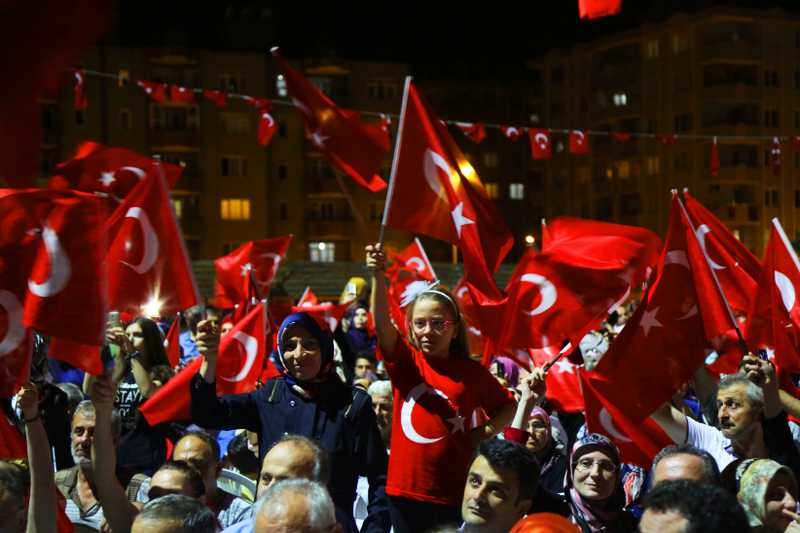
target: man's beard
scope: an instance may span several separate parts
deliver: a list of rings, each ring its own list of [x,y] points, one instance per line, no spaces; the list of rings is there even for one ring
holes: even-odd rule
[[[76,466],[78,466],[83,469],[91,469],[93,466],[92,462],[91,457],[87,457],[82,455],[78,455],[73,449],[71,452],[72,458]]]

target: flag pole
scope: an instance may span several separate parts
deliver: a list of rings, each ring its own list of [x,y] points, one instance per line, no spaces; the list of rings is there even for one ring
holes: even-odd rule
[[[705,247],[700,246],[699,240],[697,243],[703,252],[703,255],[711,273],[717,289],[720,295],[737,335],[739,345],[743,352],[743,357],[750,352],[742,333],[735,316],[723,291],[717,275],[714,269],[709,263],[709,259]],[[675,195],[695,239],[697,239],[696,229],[686,208],[677,189],[672,189],[671,193]]]
[[[378,243],[383,246],[385,235],[385,231],[394,190],[398,162],[406,112],[409,90],[412,79],[412,76],[406,76],[397,133],[390,175],[382,220],[379,233]]]
[[[434,280],[439,280],[436,274],[424,248],[421,242],[418,237],[415,237],[414,240],[420,250],[423,257],[422,258],[426,263],[427,267],[430,269],[432,276],[433,274]]]

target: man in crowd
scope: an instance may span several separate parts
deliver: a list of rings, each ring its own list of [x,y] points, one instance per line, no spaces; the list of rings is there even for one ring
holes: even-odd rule
[[[254,529],[255,533],[283,533],[289,531],[301,531],[305,533],[340,533],[344,530],[336,520],[333,502],[324,486],[317,482],[300,479],[280,481],[268,489],[257,504]]]
[[[91,449],[94,435],[96,415],[94,405],[87,399],[78,404],[72,416],[70,439],[71,453],[75,466],[56,473],[55,484],[66,500],[65,512],[76,528],[76,532],[99,530],[105,519],[104,514],[97,497],[94,470],[91,455]],[[121,423],[119,415],[116,411],[112,411],[111,418],[112,437],[115,445],[119,442]]]
[[[11,533],[21,533],[25,530],[28,511],[24,495],[28,494],[30,482],[27,471],[17,464],[4,461],[0,461],[0,531]],[[1,417],[0,423],[7,423]]]
[[[131,528],[131,533],[216,533],[218,529],[217,520],[212,511],[196,499],[184,495],[172,494],[160,497],[149,502],[136,517]]]
[[[645,500],[645,510],[639,525],[639,532],[644,533],[677,533],[703,531],[709,533],[746,533],[750,531],[747,518],[735,497],[718,487],[688,480],[672,480],[660,482],[648,495]]]
[[[692,480],[707,484],[719,485],[720,481],[718,467],[713,457],[707,452],[687,444],[681,445],[670,445],[661,450],[654,458],[651,471],[651,486],[655,486],[664,481],[675,480]]]
[[[150,480],[147,493],[147,501],[169,494],[181,494],[205,502],[205,485],[200,471],[188,462],[177,460],[170,460],[161,465]]]
[[[374,381],[369,387],[367,391],[371,398],[374,412],[375,412],[377,424],[381,435],[382,440],[387,450],[390,448],[393,406],[393,398],[391,384],[388,380]]]
[[[461,511],[464,522],[462,531],[469,533],[505,533],[528,512],[532,505],[540,470],[538,463],[533,453],[524,446],[514,442],[494,438],[483,441],[480,445],[478,452],[470,467],[464,492]]]

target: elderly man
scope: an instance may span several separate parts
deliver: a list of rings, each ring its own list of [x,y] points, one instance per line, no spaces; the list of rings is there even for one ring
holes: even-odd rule
[[[655,486],[664,481],[675,480],[692,480],[707,484],[720,485],[720,474],[715,460],[710,454],[691,445],[685,444],[667,446],[658,453],[654,459],[651,470],[651,486]]]
[[[289,531],[301,531],[305,533],[341,533],[344,528],[336,521],[334,506],[329,494],[322,484],[312,481],[300,479],[280,481],[268,489],[257,504],[254,529],[255,533],[283,533]]]
[[[74,525],[77,533],[99,530],[105,518],[96,493],[95,475],[91,455],[91,450],[94,434],[96,415],[95,408],[91,401],[85,400],[77,404],[71,420],[71,453],[75,466],[55,473],[55,484],[66,500],[65,512]],[[112,410],[111,419],[112,437],[116,446],[119,440],[121,426],[119,414]]]
[[[714,458],[720,471],[737,458],[770,458],[790,467],[796,475],[800,474],[800,458],[793,442],[786,415],[782,408],[773,366],[768,362],[752,356],[743,357],[740,374],[724,376],[720,381],[716,392],[719,429],[694,421],[667,403],[651,416],[676,444],[689,444],[706,451]]]
[[[131,529],[131,533],[217,533],[217,520],[212,511],[196,499],[180,494],[170,494],[153,500],[146,504],[140,513],[136,516]]]
[[[524,517],[532,505],[540,470],[539,466],[534,454],[523,445],[506,440],[495,439],[484,440],[479,447],[478,453],[470,466],[463,497],[461,511],[464,522],[462,531],[469,533],[507,533],[517,521]]]
[[[390,448],[392,420],[393,397],[391,384],[388,380],[374,381],[369,387],[367,391],[372,401],[372,405],[376,416],[376,420],[381,436],[383,442],[387,450]]]

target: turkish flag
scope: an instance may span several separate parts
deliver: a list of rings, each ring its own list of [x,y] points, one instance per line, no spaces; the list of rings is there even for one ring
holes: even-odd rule
[[[203,90],[203,97],[207,100],[215,104],[217,107],[222,108],[226,107],[227,103],[227,93],[221,91],[213,90],[209,90],[205,89],[207,90]]]
[[[0,460],[9,460],[22,459],[27,457],[27,445],[24,437],[14,424],[8,417],[4,411],[0,410]]]
[[[468,288],[467,283],[465,278],[461,278],[453,288],[452,293],[461,311],[462,316],[466,323],[467,338],[471,355],[485,354],[489,345],[488,340],[483,334],[483,329],[490,331],[496,330],[498,326],[491,325],[487,327],[482,325],[480,320],[487,319],[485,315],[478,312],[477,306]]]
[[[195,95],[193,89],[180,86],[174,84],[169,86],[169,90],[170,100],[174,102],[193,104],[195,103]]]
[[[432,287],[436,279],[435,274],[422,245],[417,237],[411,244],[400,252],[389,251],[389,258],[392,262],[386,272],[386,276],[389,282],[389,286],[387,291],[390,307],[390,313],[398,328],[405,333],[406,328],[405,319],[405,309],[414,299],[420,293]]]
[[[525,128],[518,127],[514,126],[500,126],[500,130],[503,135],[507,138],[513,142],[516,142],[520,136],[524,134]]]
[[[529,128],[528,131],[532,157],[533,160],[547,160],[551,159],[552,155],[551,134],[550,130],[544,129]]]
[[[172,323],[168,331],[164,341],[164,347],[171,367],[176,368],[180,361],[181,350],[180,341],[180,332],[181,314],[178,313]]]
[[[258,111],[263,109],[267,109],[271,107],[271,99],[253,97],[251,96],[242,97],[246,102],[254,107]]]
[[[164,176],[159,172],[153,172],[143,179],[127,196],[110,217],[107,226],[109,245],[106,257],[109,276],[109,304],[111,309],[139,314],[143,305],[150,302],[158,302],[162,316],[171,315],[195,305],[200,301],[187,251],[172,210]]]
[[[795,374],[800,372],[800,304],[795,296],[800,288],[800,263],[792,246],[777,218],[772,218],[772,229],[765,253],[763,265],[753,303],[749,313],[745,337],[750,348],[769,348],[774,350],[774,363],[784,372]]]
[[[258,143],[262,146],[266,146],[269,144],[278,128],[277,123],[267,109],[258,110]]]
[[[770,165],[772,169],[774,176],[780,176],[781,172],[782,164],[782,159],[781,146],[778,137],[773,137],[772,144],[770,149],[769,156]]]
[[[664,146],[669,146],[673,145],[676,141],[676,135],[672,134],[657,134],[656,137]]]
[[[611,132],[610,135],[612,139],[618,142],[628,142],[631,138],[632,137],[631,133],[625,132]]]
[[[617,14],[621,12],[622,4],[622,0],[578,0],[579,12],[579,18],[594,19]]]
[[[455,125],[463,134],[476,144],[480,144],[485,139],[486,135],[485,127],[482,123],[478,123],[456,122]]]
[[[571,130],[569,133],[569,152],[573,154],[580,155],[588,154],[590,150],[589,147],[589,140],[587,135],[582,130]]]
[[[85,86],[85,75],[83,69],[77,69],[73,72],[74,80],[74,109],[79,110],[86,110],[88,106],[88,103]]]
[[[267,341],[271,338],[267,329],[268,324],[264,306],[260,303],[226,335],[221,338],[217,358],[216,381],[216,391],[218,395],[250,392],[255,390],[257,377],[261,374],[263,362],[268,352]],[[201,367],[205,357],[196,357],[138,408],[151,426],[170,421],[187,421],[191,419],[189,383]]]
[[[349,307],[351,303],[339,304],[335,304],[332,302],[324,302],[316,305],[293,306],[291,312],[302,312],[310,315],[321,325],[327,325],[331,332],[335,331],[344,315]]]
[[[604,396],[602,391],[614,387],[621,388],[619,378],[605,372],[603,365],[604,359],[601,359],[595,371],[591,372],[581,369],[580,376],[585,407],[585,415],[587,428],[589,432],[604,434],[616,444],[620,451],[622,461],[646,468],[651,467],[654,456],[665,447],[674,443],[669,437],[649,416],[641,421],[635,421],[627,416],[625,404],[616,404]]]
[[[83,142],[79,146],[74,156],[70,159],[55,166],[49,187],[56,189],[73,189],[95,193],[101,196],[111,198],[119,202],[138,184],[148,175],[157,171],[157,161],[127,149],[107,146],[94,142]],[[166,163],[160,163],[171,189],[177,184],[183,170],[182,166]]]
[[[423,100],[413,83],[409,82],[402,129],[397,146],[393,193],[388,202],[386,225],[439,239],[458,245],[463,254],[466,272],[472,284],[478,286],[486,295],[500,297],[492,274],[499,266],[513,244],[513,239],[504,221],[488,196],[476,173],[449,134]]]
[[[4,223],[0,228],[0,398],[8,398],[14,395],[29,379],[32,350],[32,332],[27,329],[23,321],[24,305],[27,289],[27,282],[30,270],[30,246],[22,246],[19,242],[21,237],[13,234],[24,232],[27,224],[22,215],[26,206],[20,206],[20,214],[5,210],[1,207],[8,202],[0,201],[0,213],[4,218]],[[17,221],[19,227],[9,235],[9,231],[16,225],[14,219],[15,215],[19,217]]]
[[[718,176],[718,174],[720,167],[720,159],[717,142],[717,138],[714,136],[711,146],[709,165],[710,175],[714,177]]]
[[[318,298],[309,286],[307,286],[301,296],[297,303],[297,307],[306,307],[315,306],[319,304]]]
[[[596,384],[595,391],[614,406],[625,406],[625,415],[638,422],[645,419],[692,377],[697,368],[704,363],[708,347],[720,344],[725,334],[736,327],[714,280],[712,272],[701,247],[680,205],[677,194],[673,193],[671,212],[667,235],[655,278],[649,287],[636,311],[601,360],[597,371],[614,378]]]
[[[242,277],[243,289],[243,299],[237,304],[231,317],[233,324],[237,323],[249,314],[253,307],[259,303],[259,299],[256,286],[255,277],[253,271],[249,270],[246,276]]]
[[[226,255],[218,258],[214,262],[216,275],[215,280],[215,302],[218,307],[231,308],[245,297],[243,279],[252,270],[255,274],[254,279],[257,291],[256,297],[260,299],[266,297],[277,270],[290,245],[293,235],[285,236],[248,242]]]
[[[685,206],[696,232],[697,238],[718,278],[730,306],[738,312],[747,313],[751,306],[760,274],[761,266],[758,260],[730,231],[721,221],[686,191],[683,192]]]
[[[568,357],[568,352],[572,350],[573,345],[569,344],[561,350],[564,354],[547,372],[545,380],[546,386],[546,398],[556,412],[584,412],[585,407],[579,379],[579,370],[582,366],[573,364]],[[555,345],[539,349],[529,349],[530,359],[538,368],[547,364],[558,356],[559,350]]]
[[[386,183],[378,174],[384,159],[390,148],[386,141],[386,136],[379,125],[362,122],[357,112],[341,109],[326,95],[317,88],[307,79],[294,69],[273,49],[272,53],[285,78],[290,96],[295,107],[301,114],[305,122],[307,136],[316,150],[325,155],[335,167],[352,178],[356,183],[372,192],[378,192],[386,187]]]
[[[151,99],[157,103],[162,104],[167,102],[167,84],[159,83],[143,80],[141,80],[136,83],[144,92]]]

